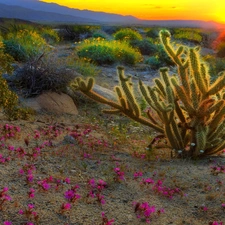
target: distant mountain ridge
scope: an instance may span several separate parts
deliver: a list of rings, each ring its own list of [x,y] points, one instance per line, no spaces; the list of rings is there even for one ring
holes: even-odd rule
[[[69,23],[99,23],[99,21],[85,18],[67,15],[65,15],[57,13],[52,13],[34,10],[12,5],[13,6],[6,5],[4,4],[0,4],[0,17],[5,18],[14,18],[26,20],[30,21],[45,22],[59,22],[64,23],[62,22]]]
[[[11,18],[15,18],[39,22],[46,21],[44,22],[79,23],[105,23],[128,24],[154,26],[168,26],[173,27],[177,26],[190,27],[215,28],[225,28],[225,24],[217,23],[213,21],[187,20],[141,20],[133,16],[125,16],[117,14],[89,11],[91,10],[83,10],[75,9],[63,6],[53,3],[48,3],[42,2],[38,0],[0,0],[0,17]]]
[[[10,5],[23,7],[28,9],[37,10],[45,12],[56,13],[73,16],[80,17],[97,21],[104,22],[122,22],[126,23],[127,22],[135,22],[139,21],[138,19],[132,16],[123,16],[118,14],[114,14],[101,12],[95,12],[88,10],[84,10],[74,9],[56,4],[54,3],[49,3],[41,2],[37,0],[0,0],[0,4]]]

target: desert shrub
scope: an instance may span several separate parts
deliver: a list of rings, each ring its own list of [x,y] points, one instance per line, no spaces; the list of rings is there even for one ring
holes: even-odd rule
[[[220,72],[225,71],[225,59],[223,58],[217,58],[214,56],[210,55],[206,55],[204,58],[204,60],[208,63],[209,71],[211,79],[211,82],[216,81],[214,80],[218,78]]]
[[[26,31],[31,33],[29,34],[36,33],[46,41],[47,43],[52,44],[59,42],[59,39],[60,41],[57,31],[51,28],[51,27],[38,24],[33,24],[15,23],[5,23],[4,25],[0,26],[0,31],[5,39],[8,39],[8,37],[10,34],[14,34],[14,35],[21,32],[22,31]]]
[[[122,29],[116,32],[114,35],[115,40],[126,41],[127,41],[140,40],[142,39],[142,36],[136,31],[132,29],[128,28],[123,28],[125,29]]]
[[[162,44],[158,44],[158,46],[157,44],[158,50],[156,54],[159,59],[160,63],[161,61],[161,66],[170,66],[174,65],[174,63],[171,58],[172,57],[169,57],[164,48]]]
[[[123,42],[115,41],[109,41],[98,38],[99,39],[90,40],[86,40],[79,45],[77,51],[78,56],[86,61],[94,62],[95,63],[100,65],[103,64],[112,64],[116,62],[119,62],[132,65],[140,61],[142,57],[140,53],[136,50],[130,47],[127,43]]]
[[[174,31],[173,38],[178,39],[184,41],[188,41],[200,44],[202,40],[201,31],[199,29],[187,28],[178,28],[180,29],[175,29]]]
[[[109,35],[103,31],[101,30],[97,30],[93,32],[92,37],[94,38],[109,39]]]
[[[73,69],[79,73],[84,76],[94,76],[98,75],[99,71],[97,68],[94,64],[84,60],[82,58],[80,59],[75,60],[70,58],[67,62],[68,67],[72,69]]]
[[[146,31],[146,36],[153,39],[159,38],[158,32],[160,31],[156,28],[151,28]]]
[[[15,71],[15,78],[13,83],[14,87],[20,89],[25,97],[30,97],[38,95],[46,91],[50,91],[61,92],[66,91],[66,88],[70,82],[74,79],[73,71],[66,69],[66,65],[63,62],[61,63],[54,58],[50,56],[49,57],[42,54],[41,56],[34,60],[26,62],[22,67]]]
[[[59,25],[60,32],[59,30],[59,35],[62,40],[65,40],[78,42],[91,37],[94,31],[99,29],[99,26],[83,25],[61,25],[60,27]]]
[[[4,41],[5,46],[6,44],[5,53],[11,54],[10,55],[14,57],[16,58],[14,59],[21,61],[25,61],[38,55],[44,52],[48,49],[48,46],[46,42],[38,33],[34,31],[24,30],[19,30],[18,32],[14,33],[9,33]]]
[[[152,69],[159,69],[161,66],[161,62],[160,62],[158,57],[156,56],[152,56],[148,58],[145,60],[145,63],[149,65]]]
[[[42,38],[44,38],[44,39],[47,43],[52,45],[53,44],[58,43],[60,40],[58,33],[54,30],[50,28],[42,28],[39,33]]]
[[[106,45],[93,45],[85,47],[78,51],[78,55],[79,57],[89,61],[94,62],[100,65],[103,64],[111,64],[115,62],[116,60],[115,55],[113,49]]]
[[[140,54],[147,55],[154,55],[157,51],[157,47],[154,43],[152,39],[144,39],[142,40],[136,40],[130,41],[130,45],[135,48],[140,49],[138,50],[142,53]]]
[[[8,40],[4,40],[3,42],[5,46],[4,51],[5,53],[9,53],[16,61],[25,62],[29,57],[26,53],[26,51],[24,47],[19,44],[16,40],[12,39]]]
[[[108,34],[108,35],[112,35],[121,29],[121,27],[117,26],[109,26],[105,25],[101,27],[101,30]]]
[[[4,113],[7,117],[9,120],[20,119],[18,118],[26,119],[30,113],[29,109],[21,108],[18,105],[18,98],[17,94],[10,90],[6,80],[2,77],[3,72],[8,72],[8,73],[12,72],[11,62],[12,63],[13,62],[13,58],[9,55],[4,53],[3,48],[4,50],[4,43],[0,41],[0,88],[0,108],[2,108]]]

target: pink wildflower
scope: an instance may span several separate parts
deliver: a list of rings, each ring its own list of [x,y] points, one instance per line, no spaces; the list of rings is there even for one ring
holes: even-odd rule
[[[7,225],[12,225],[12,222],[8,221],[6,221],[2,224]]]

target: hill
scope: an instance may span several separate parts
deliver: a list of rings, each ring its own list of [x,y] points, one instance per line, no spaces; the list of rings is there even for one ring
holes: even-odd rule
[[[100,12],[96,12],[88,10],[81,10],[67,7],[59,5],[60,4],[42,2],[38,0],[0,0],[0,17],[11,18],[15,18],[33,21],[39,22],[43,22],[43,21],[51,23],[53,22],[64,23],[86,23],[116,24],[136,25],[145,26],[178,27],[188,27],[211,28],[225,28],[225,24],[220,24],[213,21],[187,20],[141,20],[133,16],[125,16],[117,14]]]
[[[31,21],[44,22],[58,22],[77,23],[98,23],[99,21],[86,18],[79,17],[67,15],[62,15],[64,14],[46,12],[29,9],[23,7],[17,6],[11,6],[3,4],[0,4],[0,17],[5,18],[14,18]]]

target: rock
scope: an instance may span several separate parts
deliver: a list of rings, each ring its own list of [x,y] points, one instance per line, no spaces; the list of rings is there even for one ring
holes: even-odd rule
[[[78,113],[77,109],[72,99],[69,95],[63,93],[59,94],[55,92],[47,92],[37,96],[39,97],[23,99],[22,102],[25,106],[32,108],[36,111],[42,111],[42,110],[59,115],[65,113],[73,115],[77,115]]]
[[[94,91],[104,97],[110,100],[117,100],[116,93],[115,93],[112,91],[99,85],[95,84],[93,88],[93,92]]]

